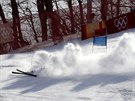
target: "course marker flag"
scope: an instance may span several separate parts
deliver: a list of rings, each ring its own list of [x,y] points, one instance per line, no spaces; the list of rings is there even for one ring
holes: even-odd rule
[[[93,45],[98,46],[107,46],[107,36],[94,36],[93,39],[94,37],[93,41]]]

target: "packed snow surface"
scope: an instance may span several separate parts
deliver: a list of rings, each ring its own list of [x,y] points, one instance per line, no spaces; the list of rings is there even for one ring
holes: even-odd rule
[[[79,39],[68,42],[61,43],[55,46],[49,47],[45,49],[27,53],[21,53],[1,55],[0,58],[0,101],[58,101],[117,101],[135,101],[135,41],[135,29],[131,29],[122,32],[113,34],[108,36],[108,42],[106,47],[93,46],[92,39],[89,39],[82,41]],[[38,77],[36,78],[28,76],[20,75],[13,75],[11,71],[16,71],[17,68],[26,71],[33,71]]]

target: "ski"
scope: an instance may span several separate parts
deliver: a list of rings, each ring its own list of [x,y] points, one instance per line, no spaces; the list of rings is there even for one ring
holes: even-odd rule
[[[24,73],[16,72],[12,72],[12,74],[22,74]]]
[[[19,72],[11,72],[14,74],[22,74],[30,76],[36,77],[38,76],[29,72],[25,72],[21,70],[17,69],[15,69]]]
[[[16,68],[17,71],[26,75],[33,76],[33,77],[37,77],[37,75],[35,75],[29,72],[25,72],[21,70],[17,69]]]

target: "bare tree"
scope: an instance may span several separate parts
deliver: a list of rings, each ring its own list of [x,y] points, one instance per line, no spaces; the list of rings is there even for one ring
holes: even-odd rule
[[[92,21],[92,0],[87,0],[87,23],[91,23]]]
[[[17,6],[16,1],[15,0],[11,0],[12,16],[13,16],[13,27],[12,25],[13,30],[14,42],[13,48],[15,49],[21,47],[19,43],[19,37],[17,27],[18,22],[18,18],[16,18],[16,13],[18,13],[18,9],[16,12]]]
[[[72,0],[66,0],[69,10],[69,14],[71,15],[69,15],[71,26],[71,33],[75,33],[75,23],[73,11],[74,11],[73,8],[72,4]]]
[[[16,47],[14,48],[22,47],[29,44],[27,43],[29,42],[26,42],[23,38],[22,31],[21,33],[20,19],[19,15],[18,8],[16,1],[17,0],[11,0],[12,16],[13,16],[13,32],[15,44]],[[19,44],[20,42],[20,46]]]
[[[132,10],[133,8],[135,11],[135,1],[134,0],[130,0],[130,4]]]
[[[52,36],[53,40],[57,40],[59,36],[60,37],[61,36],[59,32],[58,24],[58,20],[56,15],[54,11],[53,10],[53,4],[52,0],[37,0],[37,4],[39,15],[40,21],[41,23],[42,37],[43,40],[42,41],[48,40],[47,39],[48,35],[47,37],[48,32],[47,25],[49,25],[50,23],[51,28],[52,32],[51,30],[50,32]],[[48,24],[47,19],[50,19],[50,21]]]
[[[0,15],[3,22],[3,23],[7,23],[7,21],[5,17],[5,15],[2,8],[1,3],[0,5]]]
[[[102,20],[106,20],[107,18],[108,5],[108,0],[101,0],[101,18]]]
[[[84,19],[83,8],[83,3],[82,5],[83,0],[77,0],[79,5],[80,13],[81,25],[85,24],[84,23]]]
[[[0,5],[0,16],[2,20],[3,23],[7,23],[7,21],[4,14],[1,4]],[[3,53],[4,53],[3,45],[1,43],[0,45],[0,54]]]
[[[46,24],[47,20],[47,16],[46,11],[44,5],[44,1],[42,0],[37,0],[37,7],[39,15],[41,25],[42,35],[42,41],[48,40],[47,39],[47,22]]]
[[[37,7],[39,15],[41,25],[42,35],[42,41],[48,40],[47,39],[47,15],[44,5],[44,0],[37,0]]]
[[[117,0],[117,7],[116,5],[117,9],[116,12],[116,16],[119,16],[120,12],[120,4],[121,0]]]
[[[35,23],[34,20],[35,20],[34,16],[31,10],[32,7],[31,7],[31,4],[30,5],[28,1],[24,1],[25,2],[19,3],[18,5],[21,11],[21,10],[23,15],[22,15],[22,19],[21,19],[24,25],[25,20],[27,25],[28,25],[28,27],[30,27],[31,30],[32,32],[28,33],[31,34],[31,36],[33,36],[36,42],[38,43],[40,41],[38,40],[38,35],[37,35],[37,32],[34,24]],[[20,5],[25,5],[24,7]],[[32,32],[34,32],[32,33]],[[34,35],[33,34],[34,33]],[[25,30],[25,29],[24,29]],[[29,30],[30,31],[30,30]],[[26,32],[26,31],[25,31]]]

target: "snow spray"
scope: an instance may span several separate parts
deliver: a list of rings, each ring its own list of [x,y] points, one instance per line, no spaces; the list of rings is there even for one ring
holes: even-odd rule
[[[114,73],[118,73],[135,72],[134,70],[135,66],[134,57],[135,59],[135,51],[134,44],[135,38],[133,33],[125,33],[118,42],[116,42],[117,46],[115,48],[113,47],[110,52],[104,53],[98,54],[100,53],[90,53],[88,54],[89,49],[84,47],[85,46],[81,46],[71,43],[67,43],[62,50],[54,52],[42,51],[38,51],[34,54],[32,63],[32,67],[31,69],[37,73],[37,75],[45,77],[47,76],[52,77],[75,77],[83,75],[91,74],[95,74],[108,73],[106,74]]]

